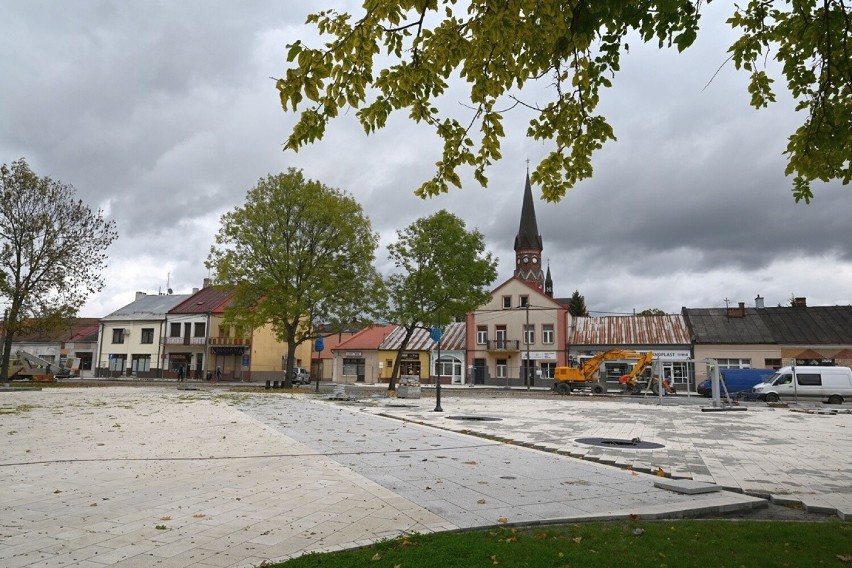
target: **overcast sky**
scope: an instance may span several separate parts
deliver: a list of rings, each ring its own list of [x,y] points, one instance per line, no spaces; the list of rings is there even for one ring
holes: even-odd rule
[[[135,291],[189,293],[209,274],[203,265],[223,213],[244,202],[246,192],[262,177],[297,167],[308,177],[351,192],[362,205],[382,239],[377,268],[388,274],[385,246],[409,223],[444,207],[484,233],[489,249],[500,259],[497,285],[512,275],[527,158],[536,164],[551,148],[523,137],[530,116],[520,111],[508,114],[502,160],[488,171],[489,188],[483,189],[463,170],[464,188],[426,201],[413,196],[414,189],[431,176],[441,145],[429,129],[409,123],[401,112],[380,133],[366,137],[351,111],[333,123],[324,140],[296,153],[281,150],[297,116],[282,112],[272,78],[285,74],[287,44],[299,39],[317,46],[315,31],[303,23],[308,12],[327,7],[358,9],[356,2],[278,0],[143,2],[32,0],[4,3],[0,13],[0,164],[24,157],[35,172],[72,185],[84,201],[116,221],[119,239],[110,247],[105,289],[86,304],[80,316],[101,317],[133,301]],[[724,63],[733,34],[723,23],[734,8],[725,1],[703,6],[703,30],[694,46],[682,54],[633,41],[612,89],[604,93],[600,111],[608,117],[618,137],[594,157],[595,174],[555,205],[536,199],[537,220],[558,298],[580,291],[593,315],[657,308],[673,314],[683,307],[723,307],[726,301],[752,304],[759,293],[769,306],[787,302],[791,295],[807,297],[808,305],[848,305],[852,299],[852,190],[838,183],[816,186],[812,205],[794,203],[782,153],[789,135],[803,119],[782,90],[778,103],[759,111],[750,108],[745,74]],[[441,103],[458,113],[464,91],[455,91]],[[530,101],[545,102],[550,95],[543,86],[526,93]]]

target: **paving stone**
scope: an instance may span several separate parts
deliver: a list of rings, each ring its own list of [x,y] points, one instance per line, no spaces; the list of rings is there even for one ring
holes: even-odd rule
[[[512,522],[537,523],[556,519],[665,518],[756,507],[767,502],[746,493],[758,493],[848,518],[852,515],[852,439],[852,416],[795,413],[754,403],[746,413],[701,413],[696,400],[667,399],[662,407],[656,399],[454,397],[448,389],[444,414],[432,412],[428,391],[409,408],[394,408],[372,399],[341,403],[282,393],[243,394],[232,398],[219,397],[217,390],[182,391],[156,386],[4,392],[4,404],[30,404],[29,412],[4,416],[4,427],[15,434],[0,438],[4,483],[0,488],[0,518],[12,520],[0,543],[0,566],[95,565],[185,567],[248,566],[318,550],[340,549],[412,532],[429,532],[494,525],[503,516]],[[665,445],[654,451],[589,448],[573,441],[582,437],[635,438]],[[680,482],[645,473],[659,471],[737,490],[700,494],[675,493],[654,485]],[[447,420],[447,413],[501,416],[495,422]]]

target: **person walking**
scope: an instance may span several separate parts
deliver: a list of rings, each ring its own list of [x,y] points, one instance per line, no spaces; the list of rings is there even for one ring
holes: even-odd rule
[[[184,369],[183,365],[178,365],[178,382],[183,382],[184,378]]]
[[[215,370],[215,374],[216,380],[217,382],[221,380],[221,370],[219,366],[217,366]]]

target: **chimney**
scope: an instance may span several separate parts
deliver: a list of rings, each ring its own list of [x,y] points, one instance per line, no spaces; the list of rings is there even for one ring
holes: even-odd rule
[[[207,287],[211,286],[212,282],[210,278],[204,278],[203,283],[203,288],[207,288]]]
[[[797,307],[802,308],[807,307],[806,301],[806,297],[795,297],[793,301],[793,307]]]
[[[730,318],[744,318],[746,314],[745,311],[745,302],[739,302],[737,307],[728,307],[727,312],[727,316]]]
[[[764,302],[764,298],[763,298],[758,294],[756,298],[755,299],[755,307],[758,309],[762,309],[765,307]]]
[[[195,287],[192,289],[192,293],[194,294],[199,292],[199,288]]]
[[[146,296],[147,295],[146,293],[141,291],[137,291],[135,294],[135,300],[138,300]]]

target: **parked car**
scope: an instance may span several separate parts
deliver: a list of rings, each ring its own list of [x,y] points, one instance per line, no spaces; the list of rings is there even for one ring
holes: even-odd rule
[[[310,384],[311,380],[310,373],[305,368],[299,367],[294,367],[293,371],[294,375],[292,381],[293,384]]]
[[[720,369],[720,376],[727,390],[729,396],[738,398],[750,393],[754,387],[770,377],[776,372],[772,369]],[[709,379],[699,384],[697,388],[698,394],[707,397],[712,397],[712,389],[711,380]],[[725,391],[720,384],[720,393],[723,397]]]
[[[782,367],[767,381],[756,386],[754,390],[759,398],[767,402],[775,402],[781,399],[810,398],[821,400],[830,404],[841,404],[845,401],[852,400],[852,370],[848,367],[808,366]]]

